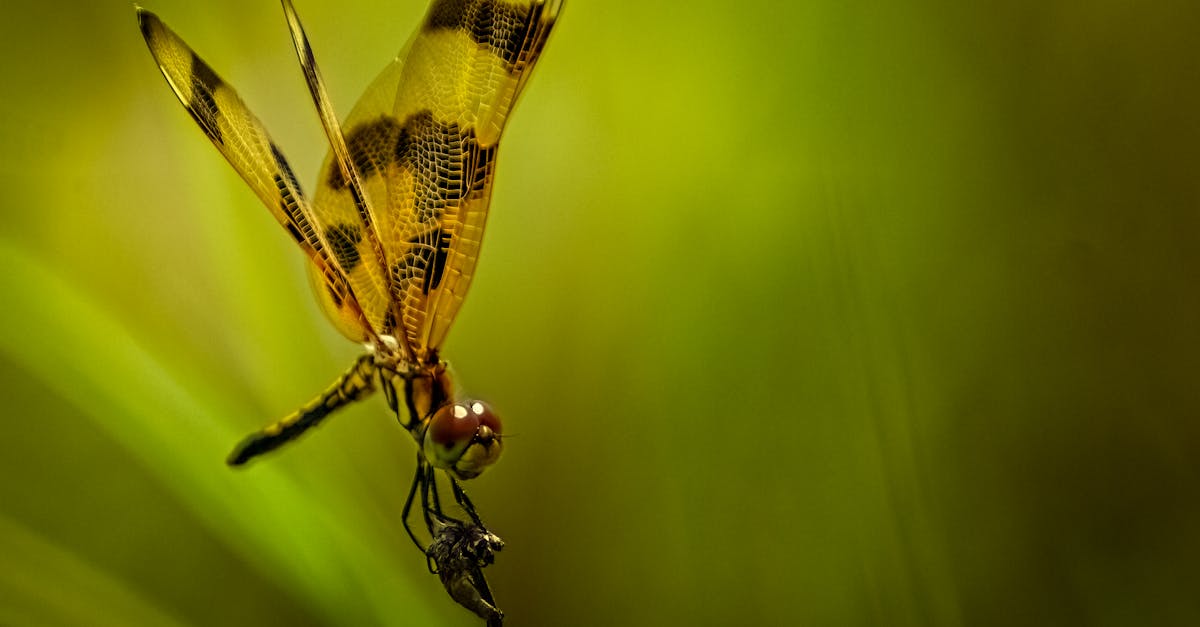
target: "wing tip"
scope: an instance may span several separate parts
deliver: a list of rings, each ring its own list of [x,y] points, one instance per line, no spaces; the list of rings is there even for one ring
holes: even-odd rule
[[[549,20],[555,20],[560,13],[565,3],[565,0],[545,0],[542,4],[544,5],[543,10],[543,18]]]
[[[155,31],[159,30],[162,26],[162,22],[156,14],[134,3],[134,6],[139,26],[144,38],[148,41],[152,39]]]

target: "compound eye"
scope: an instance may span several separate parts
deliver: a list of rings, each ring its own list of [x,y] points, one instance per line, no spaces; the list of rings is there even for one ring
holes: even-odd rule
[[[480,419],[470,406],[463,404],[452,404],[439,409],[431,420],[428,436],[436,448],[436,453],[439,458],[447,460],[452,460],[457,458],[475,436],[480,424]]]
[[[499,459],[503,448],[500,420],[486,403],[471,400],[444,406],[437,410],[430,419],[422,444],[423,454],[434,466],[451,472],[456,478],[464,480],[476,477]]]
[[[469,404],[469,409],[477,418],[481,427],[487,427],[493,434],[498,436],[502,434],[502,428],[500,419],[492,410],[489,405],[481,401],[471,401]]]

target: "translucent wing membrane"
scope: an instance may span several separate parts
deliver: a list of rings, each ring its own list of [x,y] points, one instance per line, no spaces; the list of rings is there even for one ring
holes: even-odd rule
[[[397,336],[422,362],[433,359],[463,301],[477,262],[489,202],[497,145],[506,120],[543,47],[561,7],[560,1],[436,0],[405,50],[371,85],[343,125],[349,156],[368,196],[387,267],[387,293],[399,315],[382,329]],[[313,212],[321,224],[343,219],[354,211],[356,195],[334,154],[323,165]]]
[[[541,52],[561,8],[562,0],[436,0],[405,50],[371,85],[342,128],[329,102],[310,47],[290,0],[283,3],[301,64],[332,148],[322,169],[314,204],[308,204],[284,156],[236,92],[151,12],[137,9],[142,32],[167,81],[196,122],[309,257],[317,297],[339,330],[353,341],[372,341],[383,350],[378,334],[394,335],[408,360],[433,361],[463,301],[477,262],[489,204],[498,142],[513,106]]]
[[[138,7],[139,24],[151,52],[172,90],[208,137],[276,218],[311,261],[314,280],[329,304],[327,308],[339,330],[355,341],[364,341],[375,335],[367,321],[339,263],[328,255],[331,241],[315,227],[310,206],[283,154],[233,88],[225,82],[181,39],[154,14]]]
[[[386,257],[377,232],[371,199],[364,190],[357,167],[352,160],[335,113],[328,96],[305,31],[290,0],[283,0],[285,15],[302,70],[331,147],[329,159],[335,164],[342,180],[346,194],[342,202],[323,205],[316,217],[340,265],[348,274],[348,278],[368,319],[375,328],[388,329],[394,325],[396,310],[388,295]],[[406,351],[407,356],[411,358],[411,351]]]

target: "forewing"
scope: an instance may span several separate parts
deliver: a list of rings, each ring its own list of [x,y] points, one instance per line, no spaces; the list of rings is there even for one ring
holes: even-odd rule
[[[364,341],[373,335],[340,267],[327,254],[328,242],[315,227],[310,207],[288,163],[261,123],[230,85],[221,79],[190,47],[151,12],[137,8],[139,24],[151,52],[173,91],[207,136],[272,213],[311,261],[313,277],[326,297],[320,300],[340,331],[352,340]]]
[[[397,311],[389,296],[386,257],[378,236],[372,199],[366,192],[328,96],[306,33],[290,0],[283,0],[283,7],[300,65],[331,148],[330,156],[341,176],[343,194],[326,202],[318,200],[315,212],[321,233],[331,245],[331,250],[339,264],[346,272],[349,281],[367,318],[375,328],[387,329],[393,326]],[[318,285],[318,298],[324,297]]]
[[[404,51],[371,85],[345,123],[347,146],[370,198],[387,198],[387,211],[375,211],[376,224],[389,266],[389,296],[399,305],[400,317],[389,330],[412,347],[420,359],[431,359],[447,332],[463,300],[476,265],[490,197],[496,150],[505,122],[544,45],[562,5],[561,1],[436,0]],[[334,160],[326,159],[316,197],[317,213],[324,211],[326,202],[352,203],[344,178]]]

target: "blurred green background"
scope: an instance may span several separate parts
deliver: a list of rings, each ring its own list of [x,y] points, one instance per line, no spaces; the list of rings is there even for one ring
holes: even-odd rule
[[[488,576],[514,625],[1200,625],[1200,411],[1200,4],[1193,2],[765,2],[571,2],[505,137],[481,270],[445,351],[466,389],[498,406],[513,437],[501,464],[469,487],[486,520],[509,544]],[[0,438],[0,625],[477,625],[447,597],[398,524],[415,448],[378,399],[347,411],[304,440],[238,473],[222,461],[239,437],[310,399],[359,354],[327,325],[310,297],[299,253],[176,102],[146,51],[129,2],[7,2],[0,26],[0,203],[2,430]],[[263,119],[310,191],[325,146],[276,2],[144,0],[230,81]],[[336,105],[342,113],[408,37],[425,2],[298,2]]]

